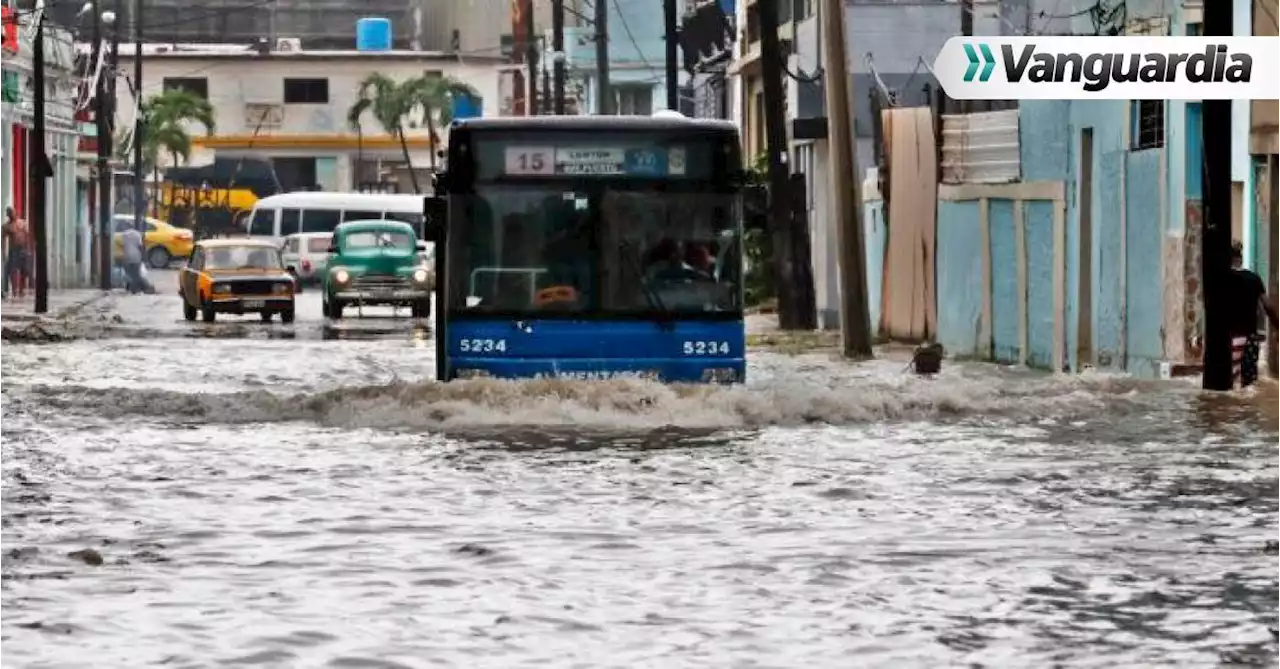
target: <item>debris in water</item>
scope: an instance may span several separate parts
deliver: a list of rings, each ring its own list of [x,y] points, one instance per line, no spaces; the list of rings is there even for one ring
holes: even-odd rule
[[[81,561],[90,566],[100,566],[104,564],[104,558],[99,552],[91,548],[70,552],[67,556]]]

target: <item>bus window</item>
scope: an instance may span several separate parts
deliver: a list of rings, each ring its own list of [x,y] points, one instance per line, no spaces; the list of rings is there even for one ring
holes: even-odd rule
[[[302,231],[308,233],[333,232],[341,220],[340,210],[308,209],[303,212],[302,223]]]
[[[342,211],[342,222],[366,220],[381,220],[383,217],[382,212],[374,211]]]
[[[452,301],[459,307],[474,311],[533,312],[580,312],[590,309],[594,297],[596,261],[592,251],[592,235],[588,210],[578,210],[575,204],[579,199],[586,201],[586,194],[565,193],[562,187],[483,186],[466,201],[468,225],[460,227],[451,244],[456,251],[457,272],[450,271]]]
[[[296,209],[283,209],[281,212],[279,236],[285,236],[298,233],[300,230],[300,210]]]
[[[602,203],[604,264],[605,268],[604,309],[612,311],[731,311],[739,308],[739,256],[731,251],[738,246],[736,222],[737,200],[732,196],[704,193],[663,192],[655,189],[628,188],[607,190]]]
[[[273,236],[276,216],[276,209],[255,209],[253,213],[250,225],[249,234],[253,236]]]

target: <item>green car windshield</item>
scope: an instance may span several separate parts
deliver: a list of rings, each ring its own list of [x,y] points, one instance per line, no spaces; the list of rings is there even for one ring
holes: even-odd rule
[[[415,250],[415,241],[412,235],[402,232],[380,231],[360,231],[350,233],[345,236],[343,243],[343,250],[356,250],[392,248],[402,250]]]

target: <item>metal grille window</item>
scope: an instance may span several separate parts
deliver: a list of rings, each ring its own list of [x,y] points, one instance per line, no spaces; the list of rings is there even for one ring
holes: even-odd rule
[[[1132,150],[1138,150],[1164,147],[1165,105],[1163,100],[1141,100],[1131,102],[1132,132]]]

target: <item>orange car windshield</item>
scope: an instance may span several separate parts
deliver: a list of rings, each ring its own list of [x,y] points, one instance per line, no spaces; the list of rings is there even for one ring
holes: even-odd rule
[[[205,264],[206,269],[222,270],[245,269],[282,269],[282,264],[278,253],[275,249],[260,247],[235,247],[231,248],[218,248],[209,250]]]

